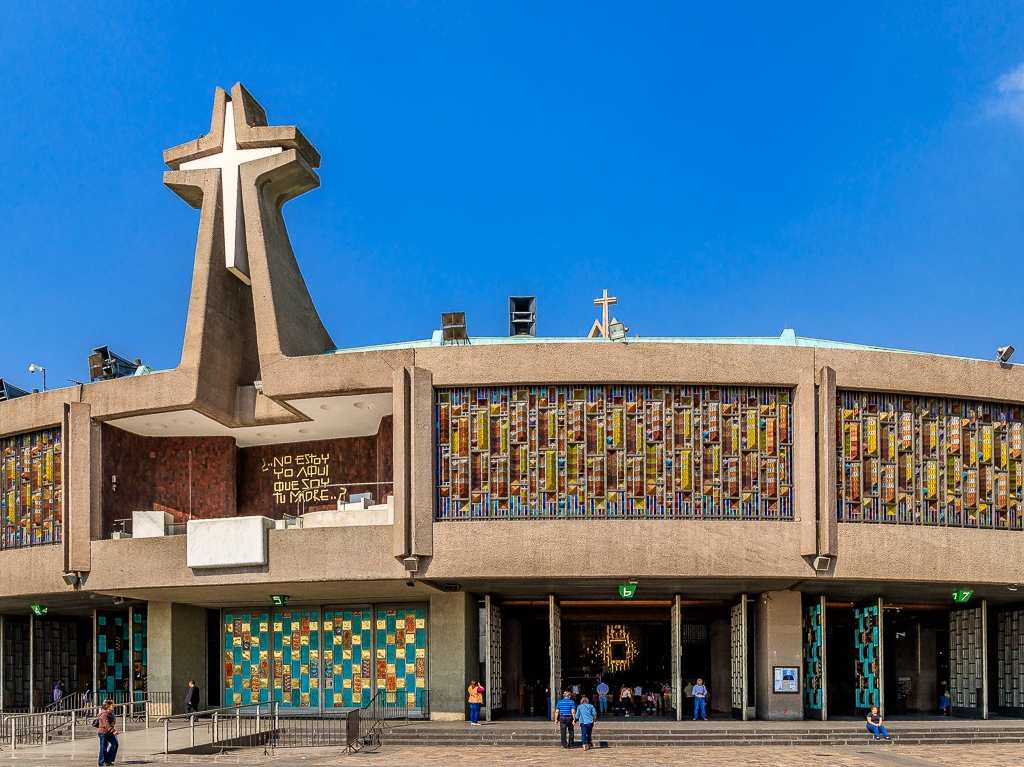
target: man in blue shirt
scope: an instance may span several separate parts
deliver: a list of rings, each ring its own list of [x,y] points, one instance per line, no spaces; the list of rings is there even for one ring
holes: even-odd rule
[[[692,693],[694,701],[693,720],[696,721],[699,717],[703,720],[707,721],[706,708],[706,699],[708,695],[708,689],[704,686],[702,678],[698,678],[696,683],[692,689]]]
[[[584,695],[581,699],[580,704],[576,709],[576,721],[579,722],[581,731],[581,741],[583,750],[588,750],[592,748],[591,732],[597,717],[597,712],[595,708]]]
[[[570,693],[567,689],[563,694],[562,698],[556,703],[555,718],[559,725],[561,746],[567,749],[572,748],[574,740],[574,725],[573,725],[576,709]]]

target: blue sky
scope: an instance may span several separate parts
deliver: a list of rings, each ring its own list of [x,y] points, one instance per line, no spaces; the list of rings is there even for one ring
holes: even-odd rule
[[[297,255],[325,322],[340,347],[427,337],[444,309],[466,309],[473,334],[504,334],[507,294],[537,294],[541,335],[583,335],[596,315],[591,300],[605,286],[621,299],[616,314],[640,335],[776,335],[787,326],[806,336],[983,357],[1007,341],[1024,348],[1022,300],[1024,233],[1024,5],[972,3],[805,4],[357,2],[323,4],[125,3],[7,4],[0,32],[0,140],[5,149],[0,199],[6,225],[0,375],[24,386],[38,385],[24,369],[31,360],[48,366],[51,387],[87,374],[87,351],[101,343],[160,368],[178,364],[198,215],[161,185],[161,150],[206,132],[214,87],[242,80],[266,107],[273,123],[297,123],[323,154],[322,187],[289,204],[286,215]]]

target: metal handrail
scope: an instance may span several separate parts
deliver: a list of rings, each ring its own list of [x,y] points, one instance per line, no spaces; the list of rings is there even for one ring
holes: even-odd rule
[[[213,708],[189,713],[161,717],[157,720],[164,725],[164,754],[170,753],[170,733],[186,729],[190,730],[190,749],[196,746],[196,728],[197,720],[203,720],[200,725],[209,726],[211,745],[217,743],[221,736],[238,738],[242,737],[242,711],[255,710],[253,715],[247,715],[247,719],[253,718],[255,722],[254,735],[262,735],[261,722],[271,722],[274,729],[278,727],[278,702],[271,702]],[[230,735],[231,725],[222,723],[224,719],[234,722],[234,734]],[[182,722],[182,726],[172,727],[172,722]],[[262,712],[266,705],[266,714]],[[221,717],[226,713],[229,717]]]
[[[0,738],[0,742],[9,738],[10,746],[13,751],[18,747],[19,734],[22,740],[22,745],[35,745],[34,740],[38,737],[39,745],[46,745],[54,734],[70,727],[70,740],[76,740],[79,719],[92,719],[98,715],[99,708],[95,705],[88,705],[79,708],[23,714],[15,714],[5,718],[4,725],[4,732]],[[129,731],[135,702],[114,704],[115,717],[122,722],[124,731]]]

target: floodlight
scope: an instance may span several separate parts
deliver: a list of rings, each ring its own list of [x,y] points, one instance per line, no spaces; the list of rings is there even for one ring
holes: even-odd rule
[[[509,296],[509,336],[536,336],[536,296]]]
[[[1005,364],[1008,363],[1014,352],[1015,348],[1011,345],[1006,345],[998,348],[996,352],[996,360],[1001,363]]]
[[[469,338],[465,312],[449,312],[441,314],[442,334],[442,345],[453,344],[469,344]]]
[[[43,390],[46,391],[46,368],[35,363],[30,363],[28,366],[28,371],[30,374],[41,373],[42,377]]]
[[[1,402],[23,396],[27,396],[28,392],[5,381],[4,379],[0,378],[0,402]]]
[[[608,336],[611,341],[622,341],[624,340],[629,329],[620,321],[613,318],[608,327]]]
[[[93,350],[88,359],[90,376],[92,382],[112,379],[134,375],[136,371],[141,365],[141,361],[134,363],[111,351],[108,346],[101,346]]]

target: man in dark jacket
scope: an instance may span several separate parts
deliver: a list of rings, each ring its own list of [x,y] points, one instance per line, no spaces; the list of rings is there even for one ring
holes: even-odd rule
[[[186,692],[185,701],[186,713],[193,713],[199,710],[200,698],[200,692],[194,680],[190,679],[188,685]]]

